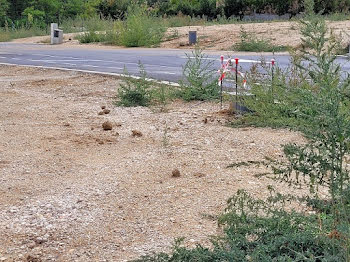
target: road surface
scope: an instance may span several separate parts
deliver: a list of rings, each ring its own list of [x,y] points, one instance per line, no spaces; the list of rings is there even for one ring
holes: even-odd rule
[[[138,65],[139,61],[143,64],[149,77],[157,80],[169,82],[178,82],[182,77],[182,68],[188,59],[186,55],[191,55],[191,50],[159,49],[143,48],[121,49],[104,47],[98,48],[93,48],[86,46],[82,47],[54,46],[39,44],[5,43],[0,43],[0,63],[9,64],[35,66],[40,66],[50,68],[61,68],[71,70],[79,70],[83,71],[120,74],[124,74],[124,67],[132,75],[138,75],[139,71]],[[207,59],[214,60],[214,67],[219,69],[220,65],[220,55],[224,54],[226,58],[230,54],[233,58],[237,57],[241,59],[240,67],[242,72],[246,71],[257,61],[261,61],[262,55],[242,55],[231,52],[207,52]],[[273,57],[280,68],[286,68],[290,63],[290,56],[286,55],[264,55],[265,61],[270,61]],[[344,71],[350,72],[350,66],[347,58],[339,58],[339,63],[341,63]]]

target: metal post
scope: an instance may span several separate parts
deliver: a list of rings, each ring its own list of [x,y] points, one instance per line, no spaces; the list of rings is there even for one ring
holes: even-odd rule
[[[238,67],[239,59],[237,58],[235,58],[236,70],[235,74],[236,78],[236,103],[235,107],[237,108],[235,108],[237,111],[238,107]]]
[[[272,76],[271,89],[272,103],[274,103],[274,89],[273,91],[274,85],[274,70],[275,60],[273,59],[271,59],[271,64],[272,66],[271,71],[272,75],[270,76]]]
[[[221,110],[223,106],[223,81],[221,78],[220,85],[220,96]],[[222,54],[220,58],[221,60],[221,67],[223,71],[224,57]],[[222,74],[224,73],[222,72],[221,72]]]

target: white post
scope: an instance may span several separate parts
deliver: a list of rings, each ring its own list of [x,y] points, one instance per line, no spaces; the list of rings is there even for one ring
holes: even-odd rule
[[[54,44],[54,30],[58,29],[58,24],[56,23],[51,23],[51,44]]]

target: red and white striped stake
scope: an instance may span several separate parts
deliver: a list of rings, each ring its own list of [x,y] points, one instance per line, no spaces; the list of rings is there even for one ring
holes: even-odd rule
[[[272,102],[274,102],[274,97],[273,99],[274,93],[274,89],[273,91],[274,87],[273,89],[274,85],[274,73],[275,59],[271,59],[271,66],[272,64],[271,73],[272,73],[271,78],[272,76],[271,88]]]
[[[274,70],[275,60],[273,59],[271,59],[272,71],[272,81],[274,77]]]
[[[220,91],[221,89],[220,93],[221,91],[220,98],[221,108],[222,110],[223,100],[223,79],[224,78],[220,77],[221,81],[220,79]],[[221,67],[223,71],[224,69],[224,57],[222,54],[220,58],[221,62]],[[223,72],[222,73],[223,75]]]
[[[236,81],[236,103],[235,107],[237,110],[238,102],[238,70],[239,58],[235,58],[236,70],[235,69],[236,73],[235,71]]]

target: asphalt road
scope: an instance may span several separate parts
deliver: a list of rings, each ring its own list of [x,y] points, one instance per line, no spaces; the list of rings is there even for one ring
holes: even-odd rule
[[[81,47],[55,46],[36,44],[4,43],[0,43],[0,63],[20,65],[39,66],[50,68],[62,68],[72,70],[77,70],[106,73],[119,74],[124,74],[124,66],[131,75],[139,75],[139,70],[138,65],[139,61],[143,64],[149,77],[157,80],[171,82],[178,82],[182,77],[182,68],[188,59],[186,55],[191,55],[191,50],[152,49],[144,48],[120,49],[104,47],[98,48],[92,48],[87,46]],[[247,71],[255,63],[261,60],[262,55],[243,55],[232,52],[208,52],[206,57],[214,62],[214,68],[220,69],[220,55],[224,54],[226,59],[230,54],[232,58],[236,57],[240,58],[240,70],[243,72]],[[286,68],[290,62],[290,57],[287,55],[264,55],[265,61],[270,61],[273,57],[280,68]],[[340,57],[337,61],[341,64],[344,71],[350,72],[350,64],[348,59],[344,57]]]

